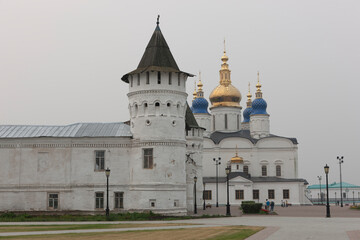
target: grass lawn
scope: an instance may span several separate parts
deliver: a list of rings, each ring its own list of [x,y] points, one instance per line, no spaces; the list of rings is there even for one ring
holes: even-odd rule
[[[150,212],[142,213],[133,212],[133,213],[128,212],[126,213],[110,214],[109,218],[104,215],[40,215],[40,216],[25,214],[16,214],[11,212],[0,214],[0,222],[35,222],[58,221],[140,221],[163,220],[179,220],[199,218],[204,218],[225,217],[221,215],[204,215],[195,217],[193,216],[166,216]]]
[[[120,239],[124,240],[131,239],[162,240],[176,240],[180,239],[185,240],[196,240],[200,239],[217,240],[241,240],[246,238],[263,229],[262,227],[236,226],[224,226],[220,227],[196,228],[161,230],[132,231],[120,232],[83,233],[75,234],[35,235],[7,237],[0,237],[0,239],[25,239],[48,240],[95,240],[99,239],[110,240]]]
[[[9,232],[19,232],[42,231],[48,231],[65,230],[69,230],[92,229],[103,229],[124,228],[148,227],[171,226],[177,226],[194,225],[196,224],[191,224],[183,223],[185,224],[177,223],[165,223],[153,224],[151,223],[138,225],[140,224],[89,224],[57,225],[0,225],[0,233]]]

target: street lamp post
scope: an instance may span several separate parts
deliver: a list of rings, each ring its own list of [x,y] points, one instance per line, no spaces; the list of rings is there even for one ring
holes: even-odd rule
[[[216,207],[220,206],[218,204],[218,165],[222,164],[221,163],[221,161],[220,163],[221,159],[219,156],[218,159],[214,158],[213,157],[213,161],[215,161],[216,169]]]
[[[322,176],[317,176],[317,177],[319,181],[320,191],[320,195],[321,205],[323,202],[322,197],[321,184]]]
[[[328,183],[328,179],[329,167],[326,163],[326,167],[325,165],[324,169],[326,176],[326,186],[327,198],[326,213],[326,217],[330,217],[330,211],[329,198]]]
[[[231,170],[230,166],[226,167],[225,169],[227,177],[227,199],[226,212],[226,216],[231,216],[230,210],[229,197],[229,175]]]
[[[197,209],[196,194],[196,188],[197,176],[195,176],[194,179],[194,214],[197,214]]]
[[[110,170],[108,167],[105,171],[105,173],[107,180],[107,198],[106,213],[106,217],[110,216],[109,215],[109,182]]]
[[[343,159],[345,157],[341,156],[341,157],[337,156],[338,162],[339,160],[340,172],[340,189],[341,203],[341,207],[343,207],[343,202],[342,187],[342,177],[341,164],[344,162]]]
[[[205,196],[205,182],[203,182],[203,210],[206,210]]]
[[[353,206],[355,206],[354,194],[354,190],[353,193]]]

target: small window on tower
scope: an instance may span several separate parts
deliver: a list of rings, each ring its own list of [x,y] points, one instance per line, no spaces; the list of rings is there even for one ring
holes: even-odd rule
[[[169,85],[172,85],[172,74],[173,73],[169,72]]]
[[[146,72],[146,84],[149,84],[150,80],[150,73],[148,72]]]
[[[139,87],[140,83],[140,74],[137,74],[137,84]]]
[[[161,84],[161,72],[158,72],[157,80],[158,84]]]
[[[160,105],[159,101],[158,103],[157,101],[155,104],[155,107],[159,107]]]
[[[143,149],[143,154],[144,168],[147,169],[152,169],[153,167],[153,149],[151,148],[149,149]]]
[[[180,74],[182,73],[179,73],[178,76],[178,86],[180,86]]]

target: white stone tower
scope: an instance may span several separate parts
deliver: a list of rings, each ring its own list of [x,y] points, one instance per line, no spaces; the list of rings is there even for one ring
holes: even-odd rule
[[[253,138],[257,138],[258,139],[260,138],[269,136],[270,132],[270,124],[269,117],[270,115],[266,112],[267,106],[267,105],[266,101],[262,98],[261,85],[259,81],[259,71],[258,74],[258,81],[256,86],[257,90],[255,94],[256,98],[252,103],[252,109],[250,117],[250,133]]]
[[[212,117],[211,122],[212,131],[230,132],[241,131],[241,108],[240,104],[241,99],[241,95],[238,89],[231,84],[231,71],[229,70],[227,62],[228,60],[225,49],[224,48],[224,53],[221,59],[223,62],[221,66],[220,75],[220,84],[214,89],[210,95],[210,100],[212,104],[210,108]]]
[[[122,80],[129,84],[129,94],[128,92],[131,130],[133,135],[132,158],[129,162],[129,192],[133,200],[131,208],[137,210],[151,210],[157,212],[169,214],[186,214],[187,210],[186,199],[186,173],[185,169],[186,151],[185,126],[185,116],[187,105],[186,81],[188,77],[193,75],[180,71],[162,34],[157,20],[157,26],[148,44],[137,69],[123,76]]]

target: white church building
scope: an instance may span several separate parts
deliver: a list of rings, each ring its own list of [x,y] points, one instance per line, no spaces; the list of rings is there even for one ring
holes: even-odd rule
[[[244,200],[253,200],[262,202],[266,199],[272,199],[278,204],[284,199],[293,204],[309,204],[308,200],[305,196],[306,180],[298,178],[297,139],[277,136],[270,133],[269,115],[266,111],[266,102],[262,97],[261,86],[258,79],[256,96],[253,102],[249,91],[247,105],[243,113],[240,105],[241,93],[232,85],[225,50],[222,59],[219,85],[210,95],[211,106],[208,113],[208,103],[204,96],[200,79],[190,108],[187,102],[186,81],[192,74],[181,71],[175,61],[157,23],[156,28],[148,44],[138,67],[121,78],[129,87],[128,93],[130,120],[124,118],[125,122],[105,123],[79,123],[63,126],[19,125],[0,125],[0,211],[78,211],[86,213],[103,212],[106,207],[106,182],[105,171],[108,167],[111,171],[109,179],[109,207],[111,212],[151,210],[158,213],[184,215],[194,209],[194,177],[197,177],[196,188],[197,202],[199,206],[203,204],[203,200],[210,204],[216,204],[216,195],[220,204],[226,204],[226,181],[225,166],[231,165],[230,182],[230,203],[235,205]],[[221,163],[218,167],[218,179],[214,159]],[[218,181],[218,193],[215,189]]]

